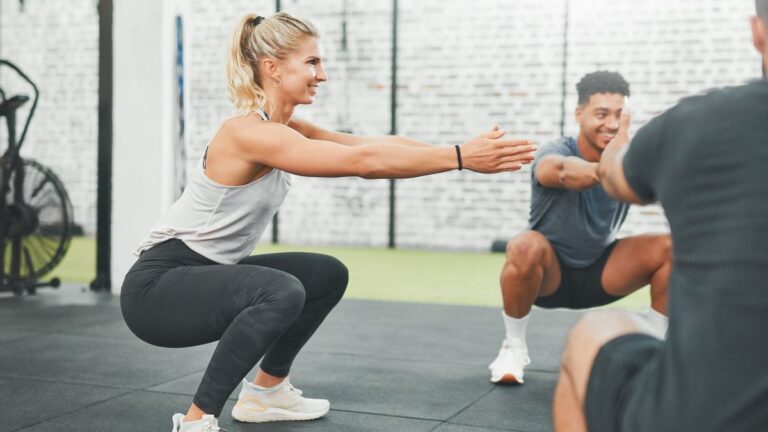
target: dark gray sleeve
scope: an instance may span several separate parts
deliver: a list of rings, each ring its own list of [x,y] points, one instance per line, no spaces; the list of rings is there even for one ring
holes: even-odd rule
[[[624,175],[630,187],[641,200],[650,202],[656,200],[659,192],[658,187],[665,155],[661,150],[665,144],[664,126],[670,113],[670,111],[656,117],[639,130],[630,143],[629,148],[623,159]]]
[[[532,180],[536,185],[541,186],[536,176],[536,171],[538,163],[544,158],[551,155],[570,156],[574,155],[573,151],[568,146],[563,139],[558,139],[543,146],[536,152],[534,160],[531,165],[531,172]]]

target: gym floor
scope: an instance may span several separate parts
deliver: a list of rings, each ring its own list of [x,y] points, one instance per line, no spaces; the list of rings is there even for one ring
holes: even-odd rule
[[[529,328],[529,344],[532,360],[523,386],[498,386],[490,383],[487,366],[497,352],[503,333],[499,307],[441,305],[344,299],[332,313],[296,361],[290,380],[309,397],[329,398],[332,412],[317,421],[259,425],[234,422],[229,413],[237,393],[233,394],[220,419],[220,426],[230,431],[348,431],[427,432],[551,431],[551,400],[566,332],[581,314],[577,312],[534,310]],[[151,346],[135,338],[123,323],[117,297],[94,294],[77,285],[66,285],[58,290],[43,289],[35,296],[14,297],[0,294],[0,431],[156,431],[171,428],[171,413],[186,410],[215,344],[185,349],[164,349]]]

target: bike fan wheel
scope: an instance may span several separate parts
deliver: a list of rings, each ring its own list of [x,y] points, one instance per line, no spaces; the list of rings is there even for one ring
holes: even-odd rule
[[[24,199],[18,201],[16,189],[18,178],[10,177],[5,216],[7,220],[4,257],[4,273],[7,280],[13,283],[37,280],[50,271],[60,262],[69,246],[73,228],[73,212],[71,203],[61,182],[51,170],[32,160],[24,160],[22,166],[23,180],[20,188]],[[20,171],[16,170],[13,176],[18,176]]]

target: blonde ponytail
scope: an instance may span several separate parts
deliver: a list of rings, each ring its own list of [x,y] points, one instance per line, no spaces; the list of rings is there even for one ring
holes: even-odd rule
[[[227,68],[228,95],[235,107],[238,114],[244,114],[264,108],[267,103],[267,95],[264,90],[262,77],[259,76],[259,61],[265,58],[282,59],[295,50],[304,37],[319,37],[317,30],[310,22],[293,17],[286,13],[279,13],[265,19],[254,14],[244,16],[231,34]]]

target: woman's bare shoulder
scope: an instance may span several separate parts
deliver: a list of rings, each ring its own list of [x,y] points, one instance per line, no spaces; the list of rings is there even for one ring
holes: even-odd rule
[[[255,113],[246,115],[231,117],[224,121],[219,129],[218,134],[237,141],[258,141],[268,138],[281,130],[287,127],[278,123],[264,121]]]
[[[253,115],[240,116],[230,118],[223,122],[221,127],[216,135],[217,140],[226,141],[235,148],[248,151],[258,148],[266,149],[275,145],[285,145],[293,143],[298,139],[303,139],[300,133],[291,127],[275,122],[268,122],[261,119],[255,112]]]
[[[222,122],[220,130],[225,131],[236,131],[242,129],[250,130],[251,129],[266,126],[269,122],[265,121],[256,113],[248,113],[248,114],[232,116],[226,119]]]

